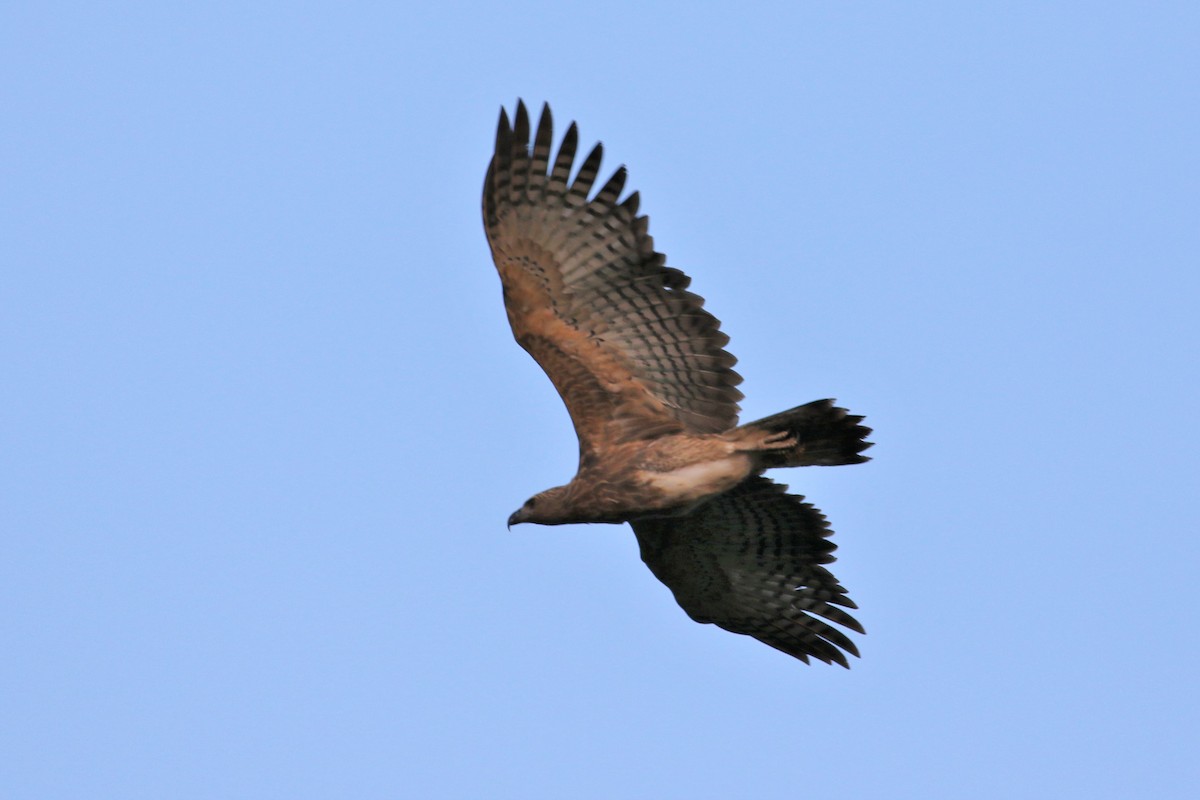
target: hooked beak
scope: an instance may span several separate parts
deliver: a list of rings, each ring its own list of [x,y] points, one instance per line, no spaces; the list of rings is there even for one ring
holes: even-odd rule
[[[518,524],[522,521],[519,516],[520,512],[518,511],[510,515],[507,522],[507,526],[510,531],[513,524]]]

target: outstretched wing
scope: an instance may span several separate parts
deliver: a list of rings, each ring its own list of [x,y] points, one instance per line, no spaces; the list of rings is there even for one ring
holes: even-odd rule
[[[740,377],[731,369],[736,360],[722,348],[729,342],[699,296],[686,291],[688,276],[664,265],[665,257],[655,251],[645,216],[637,216],[638,193],[618,202],[627,175],[623,166],[589,199],[601,162],[602,146],[597,143],[570,182],[578,136],[574,123],[568,129],[556,157],[551,163],[552,121],[549,106],[544,107],[531,148],[529,116],[519,101],[513,126],[501,111],[494,153],[483,188],[483,217],[488,241],[502,281],[506,309],[515,338],[543,368],[566,403],[580,441],[581,457],[609,443],[685,431],[701,433],[724,432],[737,423]]]
[[[834,561],[831,531],[823,514],[798,496],[786,494],[786,487],[761,477],[752,477],[727,493],[711,500],[687,516],[632,521],[643,559],[655,576],[671,589],[678,603],[696,622],[713,623],[729,631],[748,635],[807,663],[809,657],[848,667],[845,652],[858,656],[857,646],[831,622],[863,634],[863,627],[840,607],[857,608],[837,581],[822,565]]]

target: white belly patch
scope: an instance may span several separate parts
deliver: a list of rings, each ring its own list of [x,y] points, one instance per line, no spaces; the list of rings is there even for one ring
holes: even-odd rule
[[[667,472],[655,472],[645,471],[641,474],[648,484],[662,492],[677,502],[691,502],[730,489],[745,477],[748,465],[746,457],[741,455],[719,460],[699,463]]]

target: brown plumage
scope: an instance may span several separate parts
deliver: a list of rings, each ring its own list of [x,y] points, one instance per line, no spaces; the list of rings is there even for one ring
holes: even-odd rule
[[[839,607],[856,607],[822,564],[833,562],[829,528],[819,511],[760,475],[766,468],[861,463],[869,429],[830,400],[820,400],[738,427],[739,381],[717,319],[703,309],[703,299],[687,290],[690,280],[656,252],[635,192],[620,200],[627,172],[621,167],[594,193],[603,148],[597,143],[571,180],[578,137],[572,122],[553,160],[551,113],[545,106],[533,137],[526,107],[519,101],[513,123],[503,110],[482,196],[485,231],[502,283],[506,310],[516,340],[542,367],[564,400],[579,439],[579,469],[572,482],[532,496],[508,521],[546,524],[631,522],[645,562],[693,619],[752,636],[807,663],[809,657],[846,666],[845,652],[857,655],[856,646],[828,621],[862,633],[861,625]]]

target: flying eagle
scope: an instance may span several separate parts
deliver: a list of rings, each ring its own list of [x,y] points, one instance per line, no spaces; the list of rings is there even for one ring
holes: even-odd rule
[[[751,636],[807,663],[810,657],[848,667],[845,652],[858,656],[857,646],[834,624],[863,634],[863,628],[844,608],[857,608],[824,565],[834,561],[830,527],[817,509],[760,474],[769,468],[862,463],[870,429],[830,400],[819,400],[739,427],[740,377],[733,369],[736,359],[723,349],[729,340],[698,296],[686,290],[691,280],[656,251],[636,192],[619,201],[627,175],[622,166],[593,194],[603,150],[597,143],[571,180],[579,134],[572,122],[552,160],[552,112],[544,106],[532,140],[528,111],[519,100],[513,124],[503,109],[483,192],[483,218],[487,239],[502,282],[506,310],[515,339],[545,371],[567,407],[580,443],[578,472],[568,484],[537,493],[509,517],[508,524],[631,523],[644,561],[692,619]]]

